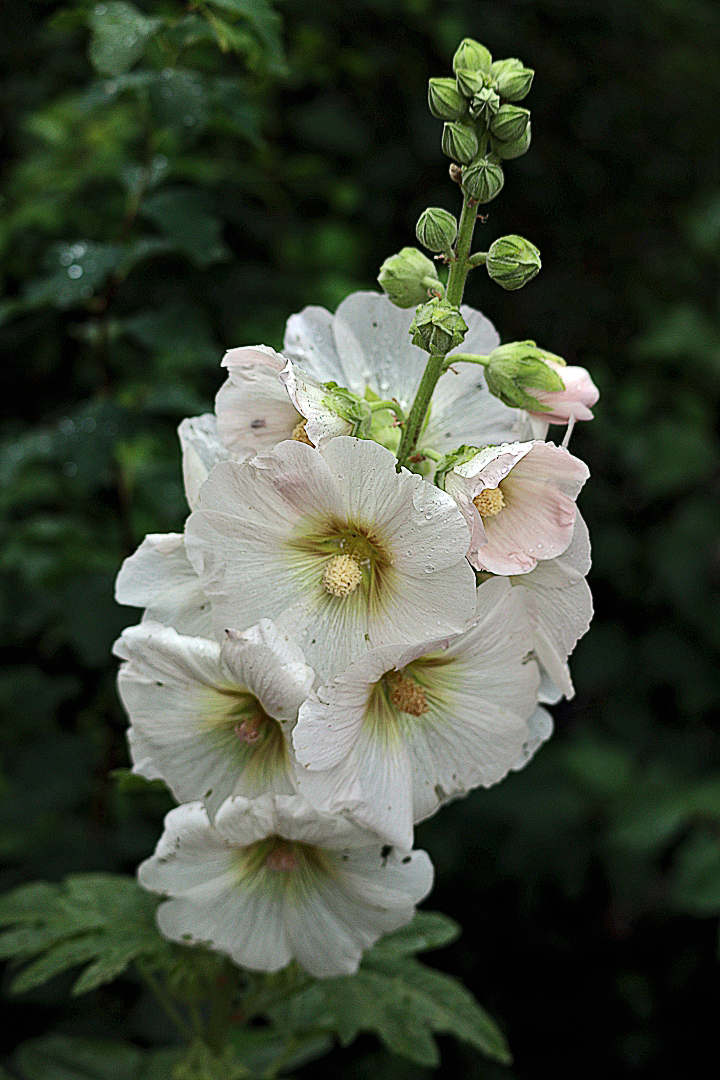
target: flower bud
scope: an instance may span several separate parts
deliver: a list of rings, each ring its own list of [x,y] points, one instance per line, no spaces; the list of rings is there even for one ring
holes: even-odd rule
[[[416,235],[420,243],[429,250],[435,252],[446,252],[451,248],[456,238],[458,228],[456,219],[451,213],[441,208],[429,207],[421,215],[416,226]]]
[[[442,286],[437,276],[435,264],[416,248],[405,247],[398,253],[387,258],[382,264],[377,280],[391,301],[400,308],[414,307],[425,302],[428,297],[428,292],[433,286],[433,281],[437,282],[438,291],[442,291]]]
[[[540,251],[531,243],[518,235],[511,234],[498,239],[490,246],[485,263],[490,278],[506,289],[510,291],[520,289],[537,275],[541,267]]]
[[[533,70],[525,67],[520,60],[513,58],[502,60],[491,64],[490,73],[496,84],[500,96],[508,101],[515,102],[523,99],[530,90],[534,74]]]
[[[433,354],[444,355],[462,343],[468,328],[458,308],[454,307],[446,301],[435,298],[418,308],[410,329],[413,344]]]
[[[520,138],[525,134],[530,122],[530,110],[504,103],[490,119],[489,124],[492,135],[501,142],[511,142]]]
[[[539,348],[531,341],[509,343],[498,347],[490,353],[485,372],[488,389],[506,405],[539,413],[550,412],[549,408],[539,402],[533,391],[556,393],[564,391],[564,384],[557,370],[565,365],[563,359]],[[553,362],[552,368],[549,361]]]
[[[462,186],[471,196],[481,203],[488,203],[498,195],[504,184],[504,174],[500,165],[491,161],[487,158],[483,158],[462,170]]]
[[[487,48],[473,39],[465,37],[458,47],[453,58],[453,69],[456,73],[461,69],[489,72],[493,58]]]
[[[531,125],[529,122],[524,133],[524,134],[517,139],[506,142],[501,141],[491,136],[490,142],[492,151],[499,157],[506,160],[513,159],[523,155],[529,148],[531,141]]]
[[[456,74],[456,85],[459,93],[466,98],[470,99],[488,85],[489,79],[488,75],[479,70],[459,69]]]
[[[461,119],[468,112],[468,105],[466,100],[457,89],[455,78],[430,78],[428,88],[428,102],[431,114],[440,119],[453,121]]]
[[[444,124],[442,140],[442,148],[444,153],[453,160],[465,164],[470,163],[478,152],[478,145],[477,136],[473,127],[467,124],[456,122],[449,122]]]
[[[491,87],[483,87],[480,91],[473,96],[470,105],[470,114],[476,121],[482,125],[483,130],[487,129],[488,125],[492,126],[492,119],[500,108],[500,99],[497,93]]]

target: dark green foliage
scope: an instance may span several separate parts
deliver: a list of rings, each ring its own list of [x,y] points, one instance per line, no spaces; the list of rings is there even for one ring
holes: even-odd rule
[[[382,260],[412,241],[417,216],[428,204],[459,212],[440,147],[442,127],[426,110],[427,77],[448,75],[461,37],[477,37],[498,57],[519,56],[537,75],[525,102],[533,114],[533,147],[514,164],[477,242],[484,250],[501,235],[520,233],[543,251],[543,272],[519,293],[503,293],[479,270],[470,279],[467,301],[488,311],[506,341],[527,339],[590,368],[603,393],[596,420],[572,436],[594,473],[580,500],[594,536],[595,625],[573,659],[577,699],[556,709],[557,735],[526,771],[445,810],[419,830],[439,869],[434,902],[463,924],[463,938],[436,961],[466,980],[503,1024],[516,1060],[511,1072],[483,1061],[474,1047],[443,1043],[440,1077],[668,1078],[699,1072],[703,1053],[712,1053],[717,970],[720,652],[718,462],[720,226],[720,18],[713,0],[527,0],[446,0],[226,2],[48,3],[7,0],[0,17],[0,59],[4,68],[0,336],[4,378],[0,438],[0,639],[5,667],[0,680],[0,853],[3,890],[33,879],[128,871],[151,851],[170,801],[161,786],[110,778],[127,760],[109,650],[113,639],[139,613],[114,606],[112,584],[118,565],[148,531],[179,529],[185,516],[175,427],[182,417],[211,407],[223,348],[258,341],[279,347],[285,318],[308,302],[333,306],[352,288],[372,288]],[[170,1042],[172,1031],[130,974],[71,1003],[65,976],[3,1003],[5,1069],[13,1078],[124,1077],[170,1080],[173,1052],[139,1049]],[[408,1080],[432,1075],[361,1036],[354,1047],[303,1067],[287,1059],[297,1077]],[[248,1052],[248,1068],[270,1068],[279,1053],[274,1029],[253,1028]],[[429,1062],[432,1024],[413,1027],[412,1048]],[[303,1035],[297,1054],[325,1051],[326,1031]],[[91,1035],[116,1042],[103,1054],[83,1042]]]

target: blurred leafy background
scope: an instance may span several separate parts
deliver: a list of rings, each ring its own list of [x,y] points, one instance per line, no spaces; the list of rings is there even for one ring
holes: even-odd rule
[[[446,1041],[439,1077],[520,1079],[689,1076],[714,1049],[718,1004],[717,917],[720,913],[720,674],[720,528],[717,411],[720,388],[720,11],[713,0],[285,0],[151,0],[135,5],[6,0],[0,18],[2,179],[0,343],[3,360],[1,476],[0,886],[87,870],[131,870],[154,846],[168,802],[162,792],[115,781],[112,772],[127,765],[123,716],[115,696],[111,641],[138,613],[115,605],[111,592],[117,567],[148,531],[179,529],[185,516],[175,429],[180,418],[210,409],[224,348],[261,341],[279,348],[286,316],[310,302],[333,307],[352,289],[371,287],[381,259],[412,240],[415,218],[427,203],[458,209],[425,97],[427,77],[448,73],[454,47],[467,34],[535,68],[533,148],[513,165],[478,240],[518,231],[540,246],[545,269],[522,293],[504,294],[482,275],[471,278],[467,300],[493,317],[504,339],[528,338],[589,368],[603,393],[596,420],[572,437],[594,474],[580,501],[593,533],[596,622],[573,659],[577,698],[556,708],[557,735],[524,772],[448,808],[418,831],[439,869],[433,905],[461,921],[464,937],[433,960],[462,977],[503,1025],[516,1059],[510,1070],[489,1063]],[[2,1052],[48,1031],[163,1043],[169,1031],[132,978],[70,1003],[62,977],[43,989],[5,999]],[[431,1073],[393,1058],[368,1037],[295,1073],[300,1078],[419,1080]]]

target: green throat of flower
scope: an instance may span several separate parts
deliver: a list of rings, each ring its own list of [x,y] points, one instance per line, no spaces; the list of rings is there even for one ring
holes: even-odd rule
[[[239,883],[248,884],[279,890],[287,894],[301,894],[336,873],[333,861],[327,852],[317,846],[273,835],[239,850],[237,854],[237,870]]]
[[[267,714],[259,700],[245,689],[229,687],[220,691],[225,706],[219,714],[217,710],[208,726],[216,739],[220,740],[223,752],[245,772],[249,770],[255,774],[259,787],[279,770],[287,770],[289,761],[286,740],[279,722]]]
[[[303,558],[304,568],[314,574],[318,571],[319,583],[328,599],[341,601],[353,595],[372,608],[380,599],[392,565],[391,559],[380,539],[370,527],[344,522],[331,522],[293,542],[293,547]]]

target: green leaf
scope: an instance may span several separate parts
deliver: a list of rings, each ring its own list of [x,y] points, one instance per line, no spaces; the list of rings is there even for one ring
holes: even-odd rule
[[[440,912],[418,911],[411,922],[397,931],[382,938],[365,956],[364,963],[375,957],[394,956],[399,957],[440,948],[450,944],[460,936],[461,928],[456,921]]]
[[[225,11],[243,20],[253,32],[261,47],[262,66],[275,74],[286,74],[287,68],[280,32],[281,28],[281,19],[268,0],[208,0],[211,6]],[[232,41],[224,45],[221,40],[221,47],[232,47]]]
[[[677,853],[673,869],[673,883],[671,889],[671,896],[674,906],[697,916],[708,916],[720,914],[720,843],[717,837],[708,831],[703,830],[694,834],[682,845]]]
[[[283,1074],[289,1070],[297,1068],[326,1054],[332,1048],[332,1040],[328,1035],[311,1033],[291,1035],[283,1037],[271,1028],[254,1028],[244,1027],[234,1029],[230,1035],[230,1044],[239,1062],[252,1073],[262,1075],[268,1074],[275,1075],[281,1068]]]
[[[130,1044],[97,1039],[74,1038],[68,1036],[52,1034],[23,1044],[16,1051],[13,1064],[22,1080],[140,1080],[144,1052]]]
[[[198,72],[174,68],[167,68],[158,74],[156,79],[150,86],[150,102],[155,120],[159,126],[169,127],[190,137],[201,134],[207,124],[208,112],[208,94],[204,83]]]
[[[433,1067],[439,1065],[439,1054],[433,1033],[452,1034],[499,1062],[508,1063],[511,1059],[505,1039],[493,1020],[457,980],[389,950],[384,954],[371,950],[366,956],[358,973],[353,977],[323,980],[296,994],[270,1011],[271,1018],[284,1035],[320,1030],[334,1033],[345,1047],[361,1032],[374,1032],[389,1050],[418,1064]]]
[[[88,965],[73,986],[73,994],[81,994],[115,979],[135,960],[144,960],[155,965],[164,964],[171,957],[171,947],[160,935],[155,926],[154,915],[159,900],[140,889],[134,878],[122,875],[93,873],[70,876],[63,885],[40,882],[23,886],[0,898],[0,926],[11,927],[0,936],[0,958],[24,961],[36,959],[18,975],[11,986],[14,993],[26,991],[81,963]]]
[[[122,74],[135,64],[143,54],[148,40],[162,24],[163,19],[147,17],[132,4],[123,0],[111,0],[96,5],[90,16],[91,39],[89,53],[91,63],[100,74],[113,76]]]
[[[54,245],[47,254],[44,265],[53,272],[49,276],[28,282],[21,305],[24,310],[33,310],[46,306],[53,306],[63,310],[78,306],[88,299],[103,286],[107,278],[122,262],[125,250],[119,245],[79,241]]]
[[[200,266],[205,266],[226,256],[227,251],[221,240],[222,222],[211,212],[208,202],[200,192],[190,189],[178,188],[158,191],[143,201],[140,212],[155,224],[187,255]]]

